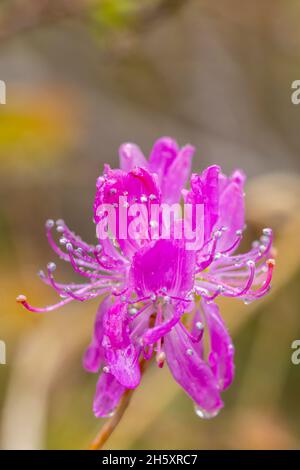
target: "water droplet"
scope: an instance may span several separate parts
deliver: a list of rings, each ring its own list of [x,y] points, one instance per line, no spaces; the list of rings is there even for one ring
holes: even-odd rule
[[[193,354],[193,350],[191,349],[187,349],[186,351],[187,355],[192,356]]]
[[[134,315],[137,314],[138,310],[138,309],[134,307],[130,307],[132,308],[129,308],[128,312],[130,315]]]
[[[51,219],[50,219],[46,221],[46,228],[51,229],[54,225],[54,221]]]
[[[47,264],[47,268],[50,272],[54,272],[56,269],[56,264],[54,262],[50,262]]]
[[[220,410],[219,409],[211,411],[204,410],[204,409],[199,406],[200,405],[195,404],[195,412],[197,416],[203,419],[211,419],[217,416],[218,415]]]
[[[196,322],[196,327],[198,330],[202,330],[204,327],[203,323],[199,321]]]
[[[272,233],[272,229],[268,228],[264,228],[263,231],[262,231],[265,236],[270,236]]]

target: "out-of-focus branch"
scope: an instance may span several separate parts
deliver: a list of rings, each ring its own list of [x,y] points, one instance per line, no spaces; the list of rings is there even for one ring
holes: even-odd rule
[[[32,29],[70,17],[79,17],[85,14],[87,8],[95,4],[95,0],[13,0],[8,3],[0,7],[0,41],[9,39],[16,34],[22,33]]]
[[[143,30],[157,21],[174,14],[178,12],[180,8],[187,4],[189,2],[186,0],[160,0],[152,5],[142,8],[138,11],[135,18],[135,22],[134,29],[137,31]]]
[[[87,20],[92,12],[93,7],[101,7],[102,0],[11,0],[10,3],[0,6],[0,46],[3,41],[11,38],[15,35],[69,18],[79,18]],[[140,4],[134,13],[131,13],[126,19],[133,31],[139,32],[145,29],[157,21],[177,12],[180,7],[187,3],[187,0],[161,0],[146,5]]]

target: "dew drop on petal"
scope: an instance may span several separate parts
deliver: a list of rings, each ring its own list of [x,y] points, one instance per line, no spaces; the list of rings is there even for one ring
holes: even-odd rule
[[[211,411],[209,411],[202,409],[199,405],[195,404],[195,412],[197,416],[203,419],[211,419],[217,416],[218,415],[220,410],[219,409]]]

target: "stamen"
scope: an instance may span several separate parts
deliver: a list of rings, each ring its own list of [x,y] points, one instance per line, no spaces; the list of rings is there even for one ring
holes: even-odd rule
[[[165,353],[162,351],[160,351],[156,356],[156,361],[159,368],[162,368],[164,365],[166,357]]]
[[[195,336],[187,330],[187,329],[183,324],[182,322],[179,322],[179,325],[183,331],[192,342],[195,343],[199,342],[202,339],[204,331],[204,328],[201,322],[196,322],[201,324],[201,328],[198,335],[196,336]]]

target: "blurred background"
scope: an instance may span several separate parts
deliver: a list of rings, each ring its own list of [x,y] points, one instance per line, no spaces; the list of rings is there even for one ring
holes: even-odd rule
[[[136,142],[148,153],[154,141],[161,135],[172,135],[181,145],[189,142],[198,147],[193,169],[199,171],[209,164],[218,163],[227,173],[240,166],[248,173],[247,196],[247,249],[263,227],[272,226],[275,231],[278,260],[272,293],[265,300],[246,306],[238,301],[222,301],[222,311],[236,345],[236,380],[224,397],[226,406],[217,418],[211,421],[202,421],[195,415],[191,401],[175,383],[166,368],[148,370],[122,422],[107,444],[109,449],[290,449],[300,447],[300,367],[291,363],[291,343],[300,337],[300,255],[299,244],[300,222],[300,136],[300,107],[291,103],[291,83],[300,78],[300,6],[298,0],[222,0],[2,0],[0,4],[0,79],[7,83],[7,105],[0,105],[0,300],[0,339],[6,342],[7,365],[0,365],[0,447],[4,449],[84,449],[104,423],[92,415],[92,403],[97,377],[83,371],[81,357],[90,337],[97,301],[84,304],[73,303],[61,310],[44,316],[31,315],[15,303],[16,294],[25,293],[34,305],[43,306],[56,301],[57,297],[35,274],[50,261],[57,261],[47,244],[44,229],[45,219],[63,218],[71,228],[91,242],[95,241],[92,208],[96,176],[101,173],[104,161],[117,166],[119,144],[125,141]],[[72,269],[60,262],[57,275],[60,280],[73,279]]]

